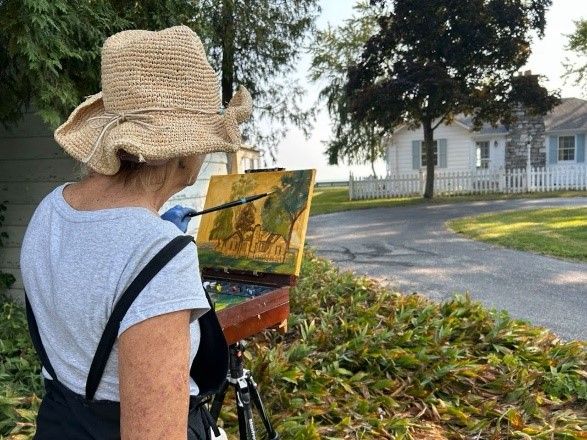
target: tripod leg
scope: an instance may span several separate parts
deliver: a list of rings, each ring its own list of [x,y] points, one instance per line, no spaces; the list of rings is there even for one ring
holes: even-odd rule
[[[253,419],[253,415],[251,405],[251,400],[248,385],[244,380],[239,380],[236,390],[237,414],[238,416],[240,440],[257,440]]]
[[[229,384],[228,379],[223,385],[219,392],[215,395],[212,401],[211,406],[210,412],[215,422],[217,422],[221,411],[222,406],[224,402]]]
[[[247,382],[250,393],[251,400],[253,404],[258,412],[265,429],[267,433],[267,440],[279,440],[279,435],[274,429],[270,421],[267,413],[265,409],[262,401],[256,384],[250,375],[247,378]]]

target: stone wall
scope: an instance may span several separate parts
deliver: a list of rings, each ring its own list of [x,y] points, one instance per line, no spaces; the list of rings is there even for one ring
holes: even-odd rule
[[[543,116],[534,116],[528,114],[520,104],[514,112],[516,120],[509,128],[509,132],[506,137],[505,163],[507,169],[518,168],[526,168],[527,162],[527,144],[531,143],[531,167],[542,167],[546,165],[545,129]]]

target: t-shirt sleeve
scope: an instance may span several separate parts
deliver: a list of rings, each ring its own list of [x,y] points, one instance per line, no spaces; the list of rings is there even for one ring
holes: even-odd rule
[[[153,278],[133,302],[122,321],[119,329],[118,336],[130,327],[144,320],[164,314],[187,309],[192,311],[190,322],[194,321],[204,314],[210,307],[205,295],[199,271],[197,249],[195,243],[190,243],[172,259]]]

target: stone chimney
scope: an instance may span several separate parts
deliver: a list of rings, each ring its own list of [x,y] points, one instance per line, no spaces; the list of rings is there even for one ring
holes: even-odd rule
[[[528,144],[530,144],[530,158],[532,167],[543,167],[546,163],[546,157],[544,115],[530,115],[522,105],[518,104],[514,110],[515,120],[510,126],[506,139],[505,162],[507,169],[518,168],[526,168],[527,162],[527,152]],[[533,75],[530,70],[524,72],[525,76]]]

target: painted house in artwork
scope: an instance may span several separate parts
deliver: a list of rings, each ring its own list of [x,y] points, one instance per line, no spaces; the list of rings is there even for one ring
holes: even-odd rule
[[[437,168],[441,171],[468,171],[478,169],[519,169],[527,167],[529,145],[531,167],[586,166],[587,101],[579,98],[564,98],[561,103],[545,116],[530,116],[521,108],[516,109],[517,122],[508,127],[501,125],[494,127],[488,124],[483,125],[480,130],[473,130],[472,118],[459,115],[449,125],[441,124],[434,132],[435,151],[433,159]],[[422,145],[423,139],[422,129],[412,130],[405,126],[397,129],[387,141],[386,154],[387,173],[393,175],[409,173],[425,169],[427,159]]]
[[[283,236],[278,234],[263,231],[260,224],[256,224],[252,231],[243,232],[236,230],[224,240],[219,240],[216,249],[226,255],[233,256],[240,256],[264,261],[279,262],[284,262],[288,249],[287,242]]]

